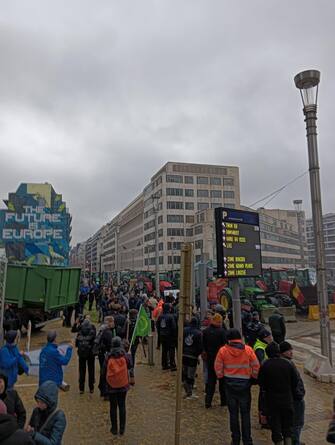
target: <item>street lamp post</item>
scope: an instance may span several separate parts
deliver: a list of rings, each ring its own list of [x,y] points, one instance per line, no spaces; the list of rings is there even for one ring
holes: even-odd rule
[[[159,198],[160,198],[158,194],[153,194],[152,197],[153,205],[153,209],[155,216],[155,284],[156,296],[159,297],[160,295],[159,264],[159,250],[158,229],[158,204]]]
[[[295,85],[300,91],[303,104],[303,112],[305,116],[308,151],[310,182],[312,213],[314,231],[316,258],[317,284],[318,300],[320,316],[321,351],[323,355],[328,357],[332,365],[332,354],[328,305],[328,298],[326,277],[325,256],[322,214],[321,193],[317,138],[317,127],[316,123],[317,117],[317,110],[318,88],[320,80],[320,72],[316,70],[308,70],[297,74],[294,79]]]

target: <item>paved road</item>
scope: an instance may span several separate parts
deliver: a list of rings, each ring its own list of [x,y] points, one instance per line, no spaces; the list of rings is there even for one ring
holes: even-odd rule
[[[72,385],[69,393],[60,392],[60,405],[67,415],[68,425],[64,440],[65,445],[79,444],[86,445],[124,444],[131,445],[174,445],[174,419],[175,375],[168,372],[161,372],[159,364],[159,358],[156,351],[156,367],[146,366],[144,357],[140,353],[136,373],[136,385],[129,393],[127,406],[128,414],[127,430],[124,438],[115,438],[111,434],[108,413],[109,404],[100,399],[98,393],[80,395],[78,390],[77,357],[73,358],[66,374],[66,380]],[[204,409],[202,375],[199,367],[197,383],[197,393],[200,399],[193,401],[183,401],[181,445],[226,445],[230,444],[227,409],[220,407],[216,396],[213,408],[209,410]],[[302,437],[307,444],[322,444],[331,414],[330,409],[335,385],[318,383],[308,376],[303,376],[307,389],[306,402],[306,426]],[[259,430],[257,419],[257,388],[253,389],[252,425],[255,445],[265,445],[271,443],[269,431]],[[18,389],[30,414],[34,405],[33,396],[37,386],[20,386],[20,384],[29,385],[36,383],[33,377],[20,377]],[[33,348],[40,347],[44,342],[45,336],[43,332],[34,335],[32,342]],[[72,336],[68,329],[60,328],[58,324],[60,340],[69,340]],[[301,366],[301,358],[298,357],[298,366]],[[296,324],[297,332],[301,328]]]

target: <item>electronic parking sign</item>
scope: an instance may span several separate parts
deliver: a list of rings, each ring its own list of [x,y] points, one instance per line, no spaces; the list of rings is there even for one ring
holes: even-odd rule
[[[244,211],[227,208],[215,208],[216,235],[217,257],[217,269],[218,275],[227,278],[235,278],[252,277],[261,275],[262,271],[261,260],[261,249],[259,223],[259,215],[255,212]]]

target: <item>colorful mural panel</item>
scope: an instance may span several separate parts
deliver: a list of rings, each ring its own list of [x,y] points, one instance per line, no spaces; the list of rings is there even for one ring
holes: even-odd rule
[[[15,193],[9,193],[8,200],[3,200],[8,208],[0,210],[0,247],[5,247],[7,258],[11,261],[25,262],[29,264],[47,264],[67,266],[69,261],[71,222],[71,217],[66,208],[66,204],[62,199],[62,195],[56,193],[51,185],[47,184],[21,184]]]

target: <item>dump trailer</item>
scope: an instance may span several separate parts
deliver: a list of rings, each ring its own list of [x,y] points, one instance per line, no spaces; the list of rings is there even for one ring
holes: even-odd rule
[[[56,317],[60,311],[69,306],[73,306],[78,302],[81,271],[81,268],[63,267],[56,266],[24,265],[8,264],[7,269],[7,273],[5,297],[5,303],[10,304],[18,319],[21,327],[23,326],[27,327],[28,321],[31,321],[33,327],[38,328],[42,327],[47,321]]]

